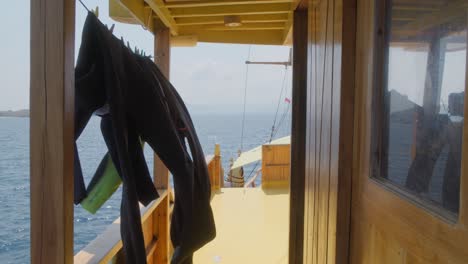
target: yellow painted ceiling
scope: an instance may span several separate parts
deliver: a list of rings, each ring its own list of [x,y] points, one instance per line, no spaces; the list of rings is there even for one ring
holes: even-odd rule
[[[283,45],[290,45],[292,41],[292,13],[301,1],[297,0],[110,0],[110,16],[115,20],[121,22],[139,24],[154,33],[161,28],[169,28],[171,32],[171,45],[176,46],[191,46],[199,42]],[[421,41],[415,35],[445,23],[447,19],[465,15],[468,7],[468,0],[393,0],[391,9],[392,15],[393,41],[404,43]],[[227,27],[224,23],[225,16],[237,15],[241,21],[241,25],[237,27]],[[314,8],[322,2],[322,0],[309,0],[310,8]],[[316,7],[316,11],[321,9]]]
[[[170,29],[172,37],[172,46],[182,45],[187,46],[194,45],[198,42],[253,44],[291,45],[292,11],[298,6],[299,0],[170,0],[110,0],[110,16],[117,21],[127,23],[141,24],[153,33],[163,26]],[[239,16],[242,24],[237,27],[228,27],[224,25],[224,17],[231,15]]]

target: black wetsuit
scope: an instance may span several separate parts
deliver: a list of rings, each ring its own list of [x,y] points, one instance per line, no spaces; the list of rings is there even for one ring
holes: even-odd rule
[[[150,59],[133,53],[104,26],[93,14],[89,13],[83,29],[82,42],[75,71],[76,80],[75,105],[75,140],[79,137],[93,113],[104,106],[108,107],[108,113],[102,115],[101,129],[113,161],[123,181],[121,212],[121,235],[127,263],[146,263],[146,256],[142,232],[139,205],[139,201],[146,205],[158,196],[147,168],[140,143],[140,139],[148,143],[172,173],[176,193],[171,225],[171,237],[175,250],[171,263],[191,263],[193,252],[214,238],[216,232],[210,202],[211,190],[205,158],[191,119],[182,100],[174,88]],[[82,175],[78,155],[75,151],[75,203],[79,203],[87,195]],[[186,139],[191,153],[187,151]]]

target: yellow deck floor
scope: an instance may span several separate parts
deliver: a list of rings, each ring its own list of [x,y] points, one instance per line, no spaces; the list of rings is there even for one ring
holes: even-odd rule
[[[288,255],[289,211],[289,196],[286,190],[277,190],[265,191],[260,188],[225,188],[214,195],[211,203],[213,208],[217,231],[217,237],[194,254],[194,264],[220,263],[224,264],[263,263],[270,264],[287,263]]]

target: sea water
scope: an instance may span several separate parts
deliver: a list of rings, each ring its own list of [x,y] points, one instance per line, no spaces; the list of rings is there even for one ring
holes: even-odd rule
[[[29,118],[18,118],[0,117],[0,259],[0,263],[30,263],[30,229],[29,142]],[[216,143],[220,144],[223,166],[227,172],[230,158],[235,158],[240,147],[242,120],[242,116],[235,114],[196,114],[192,115],[205,155],[212,154]],[[94,216],[78,206],[74,207],[74,249],[76,253],[105,230],[106,226],[113,222],[119,216],[121,195],[120,188],[103,206]],[[93,117],[78,141],[78,148],[86,183],[88,183],[103,156],[107,151],[106,147],[99,128],[99,118]],[[247,150],[266,142],[270,136],[274,114],[250,114],[246,116],[244,133],[243,150]],[[288,117],[276,134],[275,139],[290,134],[290,118]],[[153,168],[153,156],[151,148],[146,144],[145,153],[149,168]],[[247,167],[245,173],[247,177],[253,168]]]

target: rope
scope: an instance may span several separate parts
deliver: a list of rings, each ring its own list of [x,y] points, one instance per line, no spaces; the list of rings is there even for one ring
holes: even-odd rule
[[[285,66],[284,74],[283,75],[283,79],[279,96],[277,104],[277,106],[274,118],[271,132],[269,140],[269,144],[272,141],[275,128],[276,124],[277,117],[281,101],[283,92],[285,86],[285,82],[287,74],[287,67],[289,66]]]
[[[277,127],[276,125],[276,129],[273,134],[273,136],[274,138],[279,131],[283,122],[288,114],[290,109],[291,109],[291,103],[288,103],[288,104],[279,121]],[[285,93],[286,96],[288,93],[288,87]]]
[[[280,121],[279,120],[277,127],[276,125],[276,121],[282,96],[284,88],[284,87],[288,87],[284,84],[287,82],[285,82],[287,74],[287,67],[286,65],[285,69],[282,86],[278,103],[277,109],[275,114],[275,118],[273,124],[271,133],[269,141],[270,144],[272,140],[274,136],[275,137],[279,130],[286,117],[289,112],[291,103],[288,103],[288,105],[285,110],[281,116]],[[250,180],[252,175],[255,171],[260,163],[258,160],[255,164],[254,168],[250,171],[249,176],[246,178]],[[289,89],[285,88],[287,89],[285,93],[286,95]]]
[[[90,9],[81,1],[83,0],[78,0],[85,9],[89,12],[90,12]]]
[[[243,112],[242,123],[241,136],[240,143],[239,156],[242,151],[243,147],[244,132],[245,124],[246,104],[247,91],[248,85],[248,76],[249,64],[246,64],[245,80],[244,87],[244,93]],[[251,45],[249,45],[247,60],[247,61],[250,60],[251,52]]]

